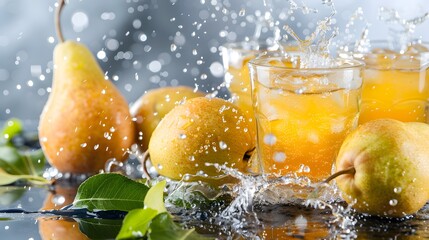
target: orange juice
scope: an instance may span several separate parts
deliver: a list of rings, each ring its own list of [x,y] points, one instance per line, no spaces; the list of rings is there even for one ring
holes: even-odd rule
[[[249,70],[247,66],[248,62],[256,56],[252,55],[243,57],[240,62],[239,66],[229,65],[227,69],[226,68],[225,78],[229,84],[228,83],[228,88],[232,95],[233,101],[239,108],[243,110],[247,113],[253,115],[253,111],[251,95],[251,84],[250,79]]]
[[[251,65],[251,76],[254,83],[253,92],[257,125],[258,153],[264,173],[272,173],[281,175],[292,174],[308,177],[312,180],[320,181],[327,177],[331,174],[332,166],[339,149],[346,135],[356,127],[359,113],[361,83],[360,68],[360,63],[352,62],[340,67],[331,69],[295,69],[289,66],[279,66],[277,61],[274,67],[273,61],[254,60]]]
[[[364,80],[362,90],[362,106],[359,121],[360,124],[376,119],[383,118],[390,118],[406,122],[428,122],[429,94],[429,72],[427,63],[429,59],[429,50],[422,45],[410,45],[407,50],[402,53],[385,48],[375,48],[368,53],[356,54],[353,56],[365,60]],[[375,42],[373,46],[379,46],[382,42]]]
[[[234,103],[241,109],[245,111],[250,116],[254,116],[251,93],[251,83],[248,65],[248,62],[259,54],[269,51],[278,50],[278,47],[274,46],[269,46],[265,43],[251,42],[240,42],[234,43],[225,44],[222,49],[222,54],[225,71],[225,81]],[[283,44],[282,48],[287,51],[297,51],[297,45],[290,43],[292,44]]]

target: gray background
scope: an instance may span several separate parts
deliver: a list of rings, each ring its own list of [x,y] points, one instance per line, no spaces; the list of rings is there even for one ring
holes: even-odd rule
[[[79,39],[97,56],[102,67],[131,104],[148,89],[171,85],[189,85],[207,92],[213,91],[223,80],[219,46],[225,42],[240,41],[253,34],[255,27],[254,21],[260,13],[266,11],[261,0],[146,0],[107,0],[103,1],[77,0],[70,0],[63,12],[62,18],[63,32],[66,39]],[[55,0],[0,0],[0,122],[12,117],[16,117],[26,120],[37,120],[48,97],[52,79],[52,52],[57,40],[55,35],[53,18]],[[363,7],[365,19],[371,23],[370,39],[385,39],[388,32],[388,26],[377,19],[379,6],[398,8],[401,15],[408,17],[420,15],[429,10],[428,1],[420,0],[411,1],[393,0],[388,1],[360,0],[339,0],[335,2],[338,12],[336,16],[337,24],[341,33],[351,15],[359,6]],[[300,35],[314,29],[314,23],[329,14],[329,9],[318,4],[322,1],[311,0],[305,1],[310,5],[319,6],[320,12],[316,14],[297,14],[295,20],[285,19],[283,14],[287,8],[287,1],[273,0],[274,18],[292,25]],[[428,40],[428,22],[417,28],[416,35]],[[363,27],[363,21],[358,21],[355,25],[356,32]],[[263,37],[272,37],[272,32],[266,31]],[[221,97],[225,96],[226,91],[221,88]],[[176,49],[171,44],[177,45]]]

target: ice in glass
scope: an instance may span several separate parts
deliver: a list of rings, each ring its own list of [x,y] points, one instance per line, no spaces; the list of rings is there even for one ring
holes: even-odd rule
[[[429,58],[429,50],[424,44],[411,44],[404,50],[397,50],[387,42],[376,42],[371,42],[371,49],[367,52],[360,53],[354,52],[340,51],[340,57],[352,57],[363,60],[366,64],[363,76],[364,78],[362,92],[362,106],[360,116],[359,123],[364,123],[375,119],[384,118],[391,118],[406,122],[424,122],[428,123],[429,99],[429,70],[428,66]]]
[[[319,181],[330,175],[335,157],[346,135],[357,126],[359,111],[362,79],[361,74],[362,63],[354,60],[336,59],[336,67],[319,69],[299,68],[300,54],[291,54],[286,58],[280,57],[275,54],[268,54],[252,60],[249,64],[252,82],[253,102],[257,125],[258,153],[263,173],[272,173],[280,175],[292,174],[299,176],[305,176],[313,180]]]

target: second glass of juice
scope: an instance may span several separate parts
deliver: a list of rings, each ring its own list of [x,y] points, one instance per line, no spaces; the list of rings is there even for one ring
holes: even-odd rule
[[[250,61],[250,74],[252,82],[253,103],[257,125],[257,151],[262,170],[264,174],[304,176],[313,181],[321,181],[331,174],[333,164],[343,140],[357,125],[359,113],[362,79],[361,74],[363,65],[360,61],[343,59],[335,59],[335,66],[328,68],[301,68],[299,63],[301,55],[297,54],[289,54],[287,58],[281,57],[276,54],[267,54]]]
[[[225,81],[234,103],[241,109],[253,117],[254,113],[253,112],[251,92],[251,84],[248,65],[249,61],[258,55],[266,52],[279,50],[279,46],[275,44],[269,44],[264,42],[248,41],[241,42],[236,42],[224,44],[222,47],[222,58],[225,71]],[[282,43],[281,47],[282,47],[284,51],[296,51],[297,45]]]
[[[347,51],[353,47],[345,47],[339,52],[340,57],[348,58],[352,57],[361,60],[365,61],[364,79],[362,93],[362,106],[359,121],[360,124],[373,120],[381,118],[390,118],[405,122],[424,122],[429,123],[429,52],[427,45],[419,43],[411,43],[402,49],[387,41],[371,41],[371,46],[365,52],[359,52]]]

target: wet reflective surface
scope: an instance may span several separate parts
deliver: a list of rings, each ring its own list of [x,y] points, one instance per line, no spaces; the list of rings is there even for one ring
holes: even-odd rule
[[[267,206],[254,206],[254,213],[245,214],[240,218],[220,221],[215,217],[216,213],[203,210],[187,210],[176,208],[170,210],[175,214],[178,221],[189,227],[195,227],[198,232],[221,239],[340,239],[344,238],[361,239],[422,239],[429,238],[429,204],[415,216],[409,219],[402,220],[367,217],[354,214],[354,223],[343,228],[335,220],[330,209],[315,209],[297,205],[278,204]],[[75,216],[67,217],[61,217],[49,214],[32,213],[28,214],[20,213],[0,213],[0,239],[104,239],[114,238],[121,225],[121,219],[83,219]],[[55,188],[39,187],[0,187],[0,210],[21,208],[28,211],[47,210],[58,209],[71,203],[76,192],[76,188],[59,184]]]

